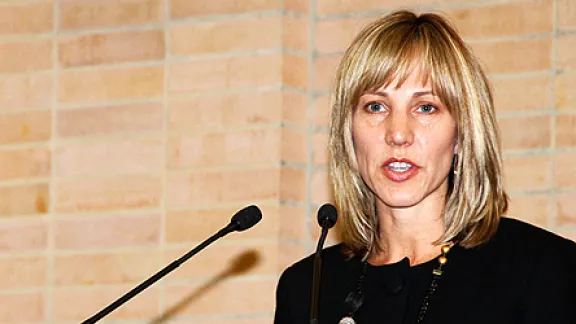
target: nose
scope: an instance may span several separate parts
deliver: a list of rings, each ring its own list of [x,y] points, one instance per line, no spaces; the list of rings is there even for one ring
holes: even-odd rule
[[[412,144],[413,140],[413,131],[410,118],[405,113],[396,111],[391,113],[387,119],[386,128],[386,144],[393,146],[404,146]]]

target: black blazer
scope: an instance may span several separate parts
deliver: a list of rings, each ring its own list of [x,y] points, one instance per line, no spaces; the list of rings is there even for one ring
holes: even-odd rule
[[[576,243],[539,228],[514,219],[502,218],[496,236],[485,245],[471,249],[454,246],[448,255],[448,260],[435,293],[430,300],[429,307],[424,323],[506,324],[513,323],[535,323],[576,324]],[[431,272],[437,263],[436,259],[410,268],[408,258],[395,264],[380,266],[369,266],[364,283],[365,301],[355,316],[356,324],[383,323],[389,324],[415,323],[416,316],[431,280]],[[357,285],[362,263],[356,258],[346,260],[341,252],[342,245],[337,245],[323,250],[322,278],[319,307],[319,324],[337,324],[346,313],[345,299]],[[275,324],[309,323],[313,264],[312,255],[291,266],[282,273],[277,287]]]

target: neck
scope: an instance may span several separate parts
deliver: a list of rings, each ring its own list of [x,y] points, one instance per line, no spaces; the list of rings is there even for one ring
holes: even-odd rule
[[[444,225],[443,216],[444,204],[435,206],[416,206],[409,208],[396,209],[385,206],[378,206],[378,215],[380,222],[380,248],[378,252],[370,258],[369,262],[374,265],[395,263],[408,256],[411,266],[429,261],[440,254],[442,245],[433,244],[442,234],[444,230]]]

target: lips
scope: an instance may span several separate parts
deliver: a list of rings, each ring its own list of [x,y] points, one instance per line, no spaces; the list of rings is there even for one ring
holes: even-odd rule
[[[386,177],[395,182],[402,182],[407,180],[411,178],[417,174],[420,168],[420,167],[413,162],[408,159],[402,158],[400,159],[396,158],[392,158],[383,163],[382,169]]]

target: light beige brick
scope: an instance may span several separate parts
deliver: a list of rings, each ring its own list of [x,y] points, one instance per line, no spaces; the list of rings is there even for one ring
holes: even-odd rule
[[[551,116],[545,115],[541,115],[539,116],[517,117],[499,119],[498,121],[502,136],[503,149],[525,149],[546,148],[551,146]]]
[[[0,265],[0,289],[19,289],[40,287],[46,283],[47,261],[45,257],[12,257],[7,259],[3,259]]]
[[[236,165],[246,165],[262,163],[275,163],[280,159],[281,141],[280,132],[275,129],[261,129],[259,130],[247,130],[224,132],[214,132],[190,135],[186,136],[174,136],[169,139],[168,144],[168,167],[175,168],[214,167]]]
[[[0,253],[7,253],[14,254],[26,251],[41,251],[47,247],[47,242],[48,222],[41,219],[2,219],[0,222]]]
[[[281,93],[278,91],[249,91],[249,92],[229,94],[214,94],[200,95],[187,98],[173,99],[169,101],[169,129],[172,131],[192,131],[199,128],[225,128],[237,126],[245,126],[272,123],[278,123],[281,119],[281,111],[283,107]]]
[[[305,202],[307,193],[306,186],[306,172],[303,170],[297,169],[290,167],[286,166],[281,168],[280,189],[280,196],[282,200],[286,200],[296,202]]]
[[[255,12],[261,11],[278,10],[282,9],[282,0],[246,0],[242,1],[228,0],[200,1],[178,0],[171,0],[171,17],[176,18],[181,18],[199,16],[204,16],[224,14],[229,14]]]
[[[223,20],[177,25],[170,30],[171,44],[171,53],[174,55],[187,55],[210,54],[216,53],[279,49],[282,41],[281,34],[282,20],[280,16],[267,16],[263,17],[228,20]]]
[[[395,5],[389,2],[374,0],[367,0],[359,2],[354,2],[334,0],[317,0],[316,3],[316,13],[319,15],[327,15],[349,13],[355,12],[370,11],[383,11],[391,8]],[[412,1],[408,0],[403,2],[404,5],[409,5]]]
[[[556,147],[576,147],[576,114],[563,114],[556,116]]]
[[[326,95],[315,97],[314,102],[314,124],[317,126],[328,127],[330,120],[331,111],[332,109],[330,96]]]
[[[557,225],[564,226],[564,225],[573,226],[576,222],[576,206],[574,202],[576,198],[576,194],[561,194],[556,197],[556,208],[557,212],[555,222]]]
[[[312,198],[312,202],[317,205],[321,205],[333,201],[331,190],[331,186],[328,171],[318,170],[312,174],[311,184]]]
[[[161,30],[156,30],[128,31],[84,35],[67,37],[59,39],[58,49],[59,63],[61,67],[69,67],[97,65],[128,62],[159,60],[164,59],[165,50],[164,37],[164,32]]]
[[[576,188],[576,165],[574,162],[576,158],[576,153],[558,153],[555,157],[555,182],[556,188],[565,189],[572,189]]]
[[[159,242],[160,237],[161,225],[160,216],[157,214],[145,214],[143,215],[120,215],[91,217],[89,218],[79,217],[72,219],[58,220],[55,224],[55,245],[57,249],[89,249],[116,248],[133,246],[150,248]]]
[[[57,136],[62,138],[96,136],[101,135],[113,135],[146,132],[158,132],[162,130],[163,118],[163,107],[161,103],[134,103],[121,105],[79,109],[70,109],[58,110],[56,113]]]
[[[170,94],[177,94],[189,92],[216,91],[247,89],[256,87],[271,86],[279,86],[281,83],[281,56],[274,54],[255,55],[226,58],[206,59],[175,63],[170,66]]]
[[[272,279],[259,279],[257,280],[231,280],[222,282],[221,284],[215,285],[208,290],[203,291],[202,298],[195,298],[194,303],[189,303],[183,306],[178,313],[179,316],[192,315],[229,315],[233,314],[238,315],[269,312],[268,311],[274,308],[274,291],[276,284],[276,280]],[[173,307],[186,297],[190,298],[191,291],[198,291],[201,287],[203,283],[184,285],[172,286],[166,287],[166,301],[169,308]],[[250,291],[259,293],[242,294],[243,298],[237,298],[237,292],[247,292]],[[218,303],[214,303],[213,300],[218,300]]]
[[[504,173],[505,177],[504,181],[506,189],[510,191],[523,191],[546,190],[551,188],[551,173],[552,161],[551,156],[528,156],[524,157],[506,156],[504,159]]]
[[[558,37],[556,43],[557,49],[556,53],[557,57],[557,68],[561,69],[576,70],[576,53],[574,50],[576,47],[576,35],[563,35]],[[576,9],[575,11],[575,18],[576,16]]]
[[[307,18],[298,17],[284,16],[283,19],[283,29],[282,34],[283,44],[285,47],[294,50],[305,51],[309,50],[310,28]]]
[[[58,82],[59,82],[58,100],[62,103],[79,103],[98,102],[110,100],[132,99],[145,98],[156,98],[162,96],[164,89],[164,71],[162,67],[154,66],[147,67],[136,67],[92,70],[70,71],[60,73]]]
[[[0,294],[0,321],[4,323],[41,323],[44,321],[45,313],[45,297],[43,293],[39,292],[22,292],[20,293],[10,293]]]
[[[238,170],[188,173],[176,172],[168,174],[167,187],[168,192],[167,199],[167,203],[169,207],[183,206],[192,206],[200,204],[228,203],[261,200],[274,199],[278,199],[279,177],[279,169],[270,169]]]
[[[308,84],[309,78],[308,74],[309,66],[308,59],[299,55],[294,55],[286,54],[283,56],[282,67],[282,76],[283,84],[295,88],[304,89],[308,89]]]
[[[46,177],[50,175],[51,165],[50,151],[46,148],[35,148],[31,149],[0,150],[0,180],[29,179],[39,177]]]
[[[162,170],[164,166],[164,146],[161,138],[149,138],[128,140],[104,141],[64,145],[58,146],[55,152],[55,175],[61,177],[90,175],[154,173]]]
[[[18,3],[18,0],[10,3],[2,3],[0,11],[0,35],[31,34],[46,33],[52,31],[53,27],[53,13],[54,1],[47,1],[28,3]]]
[[[331,91],[333,86],[337,68],[340,63],[342,56],[340,55],[326,55],[324,56],[318,56],[314,63],[314,90],[318,90]]]
[[[62,0],[60,3],[60,26],[63,30],[113,27],[159,23],[163,21],[164,10],[164,0],[122,0],[118,1],[114,0],[92,1]]]
[[[564,30],[571,30],[576,29],[576,22],[574,18],[576,17],[576,4],[571,0],[556,0],[557,5],[558,19],[557,23],[559,29]]]
[[[44,214],[48,212],[50,198],[49,187],[47,183],[39,183],[37,184],[33,184],[16,186],[4,187],[0,188],[0,216],[30,215],[35,214]]]
[[[510,198],[510,202],[506,216],[518,219],[540,227],[549,228],[549,221],[548,221],[552,199],[545,195],[531,195],[527,196],[514,196]]]
[[[51,107],[52,86],[53,88],[52,77],[50,74],[28,74],[26,75],[21,75],[7,76],[0,78],[0,111],[6,111],[17,110],[22,108],[37,107]]]
[[[431,6],[438,7],[444,5],[451,5],[460,4],[463,0],[405,0],[401,2],[376,0],[353,1],[331,0],[316,0],[316,14],[321,16],[328,15],[343,14],[363,12],[388,12],[396,9],[407,8],[415,9],[421,6]],[[485,0],[470,0],[465,3],[481,3]],[[303,0],[294,0],[298,2],[306,2]]]
[[[539,0],[537,1],[532,1],[513,3],[508,3],[480,6],[472,6],[446,11],[447,15],[456,26],[460,35],[467,40],[476,39],[498,37],[507,37],[537,34],[548,34],[553,32],[553,9],[554,5],[552,0]]]
[[[27,72],[47,70],[52,69],[52,40],[39,39],[37,40],[20,41],[0,43],[0,73],[6,73]]]
[[[302,93],[295,92],[286,90],[282,94],[282,121],[284,122],[291,123],[296,125],[303,126],[307,125],[307,119],[308,99],[306,95]]]
[[[314,164],[319,165],[328,165],[329,153],[328,148],[329,134],[324,132],[320,133],[317,133],[312,136],[313,145],[312,151]]]
[[[281,160],[284,162],[300,163],[303,164],[307,163],[307,137],[306,133],[297,130],[287,129],[283,129],[281,132],[281,138],[280,142],[281,148]]]
[[[309,0],[285,0],[284,2],[285,10],[299,13],[304,14],[305,14],[309,13],[311,8],[311,4]]]
[[[509,217],[519,219],[538,226],[548,228],[549,224],[548,218],[552,201],[550,197],[546,195],[530,195],[526,196],[514,196],[510,198],[509,210],[505,215]]]
[[[300,207],[287,205],[282,205],[279,210],[280,214],[279,235],[280,238],[285,239],[292,241],[304,242],[307,237],[308,229],[307,222],[306,211],[304,207]]]
[[[63,181],[58,183],[55,190],[55,208],[59,213],[97,211],[124,209],[154,208],[159,206],[162,189],[160,176],[144,175],[140,176],[134,175],[130,176],[102,177],[97,179],[75,180]]]
[[[487,72],[491,74],[507,74],[542,71],[551,69],[552,65],[551,55],[552,43],[551,38],[537,38],[535,39],[529,39],[491,42],[487,43],[475,43],[470,45],[474,52],[487,67]]]
[[[321,20],[316,23],[315,38],[315,49],[321,53],[333,53],[344,52],[359,32],[369,23],[375,19],[373,16],[368,18],[353,18]]]
[[[50,139],[52,131],[51,120],[52,122],[51,112],[46,110],[34,111],[19,113],[0,115],[0,144],[10,144],[45,141]]]
[[[576,108],[576,91],[573,90],[576,88],[576,73],[564,73],[557,76],[555,80],[555,105],[557,109],[572,109]]]
[[[539,76],[528,76],[508,78],[498,78],[491,81],[494,91],[494,102],[495,108],[498,113],[505,112],[517,112],[529,110],[542,110],[547,109],[552,106],[553,102],[552,95],[552,81],[550,76],[544,75]]]

